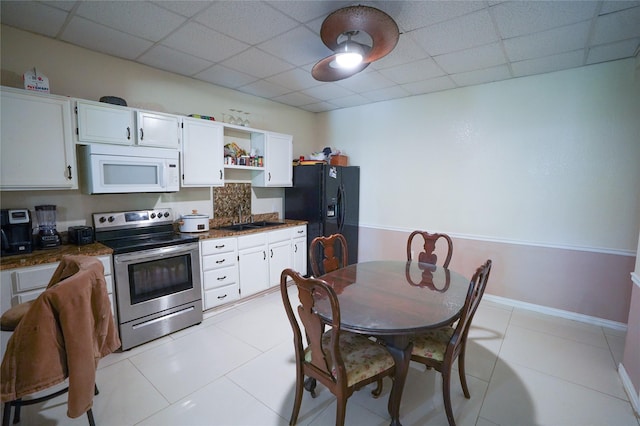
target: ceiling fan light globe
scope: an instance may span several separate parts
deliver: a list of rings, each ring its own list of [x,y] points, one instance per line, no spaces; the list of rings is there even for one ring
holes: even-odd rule
[[[341,53],[336,55],[336,62],[339,67],[344,68],[352,68],[357,66],[361,63],[363,58],[362,54],[355,52],[350,52],[346,53]]]

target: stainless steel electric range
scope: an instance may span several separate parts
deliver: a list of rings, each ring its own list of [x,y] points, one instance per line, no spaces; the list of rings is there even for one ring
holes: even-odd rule
[[[93,219],[97,241],[113,249],[113,263],[118,324],[123,351],[181,329],[200,323],[203,318],[200,273],[200,261],[198,237],[178,233],[174,231],[174,215],[170,208],[121,212],[93,213]]]

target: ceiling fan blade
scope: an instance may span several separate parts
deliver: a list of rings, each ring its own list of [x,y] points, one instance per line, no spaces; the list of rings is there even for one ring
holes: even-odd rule
[[[332,55],[317,62],[312,69],[312,74],[313,78],[319,81],[327,82],[338,81],[352,76],[364,70],[369,64],[368,62],[363,62],[356,67],[347,69],[345,68],[339,68],[331,66],[331,63],[335,61],[336,55]]]
[[[399,30],[397,24],[389,15],[382,11],[373,7],[360,5],[361,6],[351,6],[336,10],[326,17],[323,22],[320,33],[321,38],[324,44],[332,50],[335,51],[338,46],[338,37],[349,31],[361,31],[366,33],[372,38],[372,45],[370,49],[363,59],[363,61],[369,63],[377,60],[383,57],[392,51],[395,47],[399,38]]]

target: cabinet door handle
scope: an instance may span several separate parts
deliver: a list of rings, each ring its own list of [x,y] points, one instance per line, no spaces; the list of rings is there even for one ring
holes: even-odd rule
[[[143,128],[140,128],[140,140],[143,140],[144,136]]]
[[[217,264],[220,264],[225,262],[225,259],[220,260],[216,261]]]
[[[130,140],[131,138],[131,131],[130,127],[127,127],[127,140]]]
[[[294,247],[294,252],[297,253],[297,244],[295,244]]]
[[[269,171],[268,176],[268,180],[270,183],[271,179],[271,174]]]
[[[221,281],[227,278],[227,276],[222,276],[224,277],[218,277],[217,280],[220,281]]]
[[[220,179],[223,179],[223,172],[224,171],[220,170]]]
[[[273,258],[273,249],[270,249],[270,257]]]
[[[70,165],[67,166],[68,170],[68,180],[72,180],[72,169]]]
[[[266,253],[267,252],[263,251],[263,260],[266,260]]]

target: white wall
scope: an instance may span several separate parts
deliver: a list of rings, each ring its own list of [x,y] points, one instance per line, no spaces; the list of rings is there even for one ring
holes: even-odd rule
[[[424,228],[477,237],[593,249],[604,249],[635,254],[640,215],[640,81],[634,77],[634,60],[625,60],[566,71],[465,88],[320,114],[323,138],[350,156],[351,164],[362,166],[361,223],[369,226],[399,228]]]

